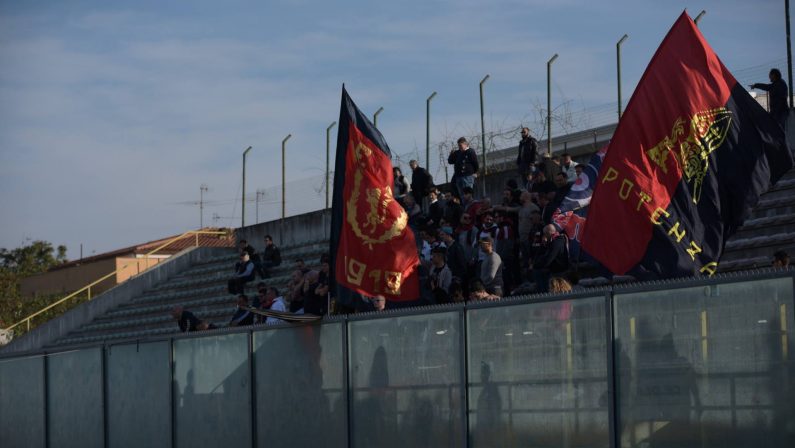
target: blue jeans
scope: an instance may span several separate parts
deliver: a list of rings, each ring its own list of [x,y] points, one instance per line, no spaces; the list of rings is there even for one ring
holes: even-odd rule
[[[474,189],[475,177],[474,175],[470,175],[466,176],[455,176],[455,187],[457,191],[459,198],[463,197],[463,189],[466,187],[470,187]]]

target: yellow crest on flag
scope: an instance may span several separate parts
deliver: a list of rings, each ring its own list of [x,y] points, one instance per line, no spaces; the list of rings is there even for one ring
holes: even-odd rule
[[[688,125],[681,117],[675,121],[670,135],[666,137],[655,146],[646,151],[647,155],[664,173],[668,174],[668,154],[672,154],[681,169],[685,180],[692,185],[693,202],[697,204],[701,195],[701,188],[709,167],[709,155],[723,144],[728,133],[732,119],[732,112],[723,106],[694,114]],[[689,126],[689,133],[685,136],[685,126]]]

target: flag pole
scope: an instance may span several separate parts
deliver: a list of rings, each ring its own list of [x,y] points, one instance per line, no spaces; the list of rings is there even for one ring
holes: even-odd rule
[[[788,94],[789,96],[788,103],[790,107],[793,107],[793,100],[792,61],[791,43],[790,24],[790,15],[789,0],[785,0],[786,31],[787,45],[787,57],[788,79]]]

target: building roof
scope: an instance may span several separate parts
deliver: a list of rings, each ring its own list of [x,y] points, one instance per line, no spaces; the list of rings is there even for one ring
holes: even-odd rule
[[[144,255],[150,253],[180,235],[173,235],[168,237],[143,243],[80,259],[67,262],[56,266],[48,270],[48,272],[99,261],[126,256]],[[234,229],[208,227],[199,230],[203,231],[214,232],[220,231],[227,232],[226,235],[220,235],[200,234],[198,239],[199,247],[211,247],[230,248],[235,247],[236,243]],[[188,235],[180,239],[157,251],[156,254],[163,255],[172,255],[188,248],[196,246],[196,235]]]

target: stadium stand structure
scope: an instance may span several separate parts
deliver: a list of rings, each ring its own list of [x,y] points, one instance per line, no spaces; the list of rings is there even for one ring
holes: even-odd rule
[[[91,322],[59,339],[49,346],[58,346],[135,338],[166,334],[179,331],[169,312],[174,306],[181,305],[195,314],[198,318],[211,322],[220,327],[225,327],[236,309],[236,297],[228,293],[226,284],[233,272],[238,253],[234,248],[225,253],[193,265],[178,275],[124,304],[98,317]],[[271,270],[271,276],[265,281],[268,286],[276,286],[281,292],[289,280],[294,261],[298,259],[304,259],[308,268],[318,269],[320,255],[328,250],[328,240],[317,240],[282,248],[283,260],[281,265]],[[258,279],[247,284],[246,293],[251,299],[256,294]]]
[[[170,308],[180,304],[200,318],[224,327],[235,310],[235,297],[226,292],[226,282],[232,271],[238,253],[232,249],[227,253],[193,265],[178,275],[124,304],[98,317],[91,322],[52,343],[49,347],[117,340],[142,338],[176,332],[177,326],[169,314]],[[792,170],[765,194],[749,219],[727,244],[720,271],[726,272],[770,266],[772,253],[780,248],[795,253],[795,170]],[[282,290],[288,282],[294,261],[300,258],[305,260],[310,268],[318,268],[320,255],[328,250],[328,239],[320,239],[282,247],[283,263],[272,271],[272,276],[264,282]],[[581,279],[580,286],[593,287],[635,281],[632,276],[616,276],[610,279],[603,276],[594,275]],[[256,292],[257,280],[248,284],[247,293],[251,298]]]
[[[226,283],[232,274],[237,255],[236,249],[228,249],[225,253],[195,262],[175,275],[136,295],[130,300],[96,316],[87,323],[44,345],[51,347],[129,339],[141,339],[175,332],[179,329],[168,312],[176,305],[181,305],[203,319],[225,327],[234,312],[236,299],[226,291]],[[772,253],[779,248],[795,254],[795,170],[791,170],[769,191],[762,196],[759,203],[748,220],[728,242],[718,272],[729,272],[770,266]],[[266,284],[283,290],[289,279],[294,260],[303,258],[309,268],[318,268],[321,254],[328,251],[328,229],[318,229],[329,225],[321,211],[286,219],[291,227],[300,229],[280,245],[284,262],[272,271]],[[606,277],[586,264],[581,266],[579,286],[596,287],[635,281],[631,276]],[[503,163],[487,179],[487,188],[494,201],[500,196],[504,181],[514,176],[511,164]],[[601,140],[608,138],[614,127],[605,127],[600,135],[600,142],[582,143],[578,133],[568,137],[579,161],[585,161],[593,150],[601,145]],[[516,148],[508,148],[498,152],[495,160],[512,158]],[[256,285],[259,280],[249,283],[246,292],[252,298],[256,293]],[[261,241],[261,235],[254,231],[248,234],[249,241]],[[247,230],[257,226],[238,229],[238,238],[245,238]],[[269,229],[273,231],[275,224],[271,222]],[[12,341],[7,348],[14,350]]]

